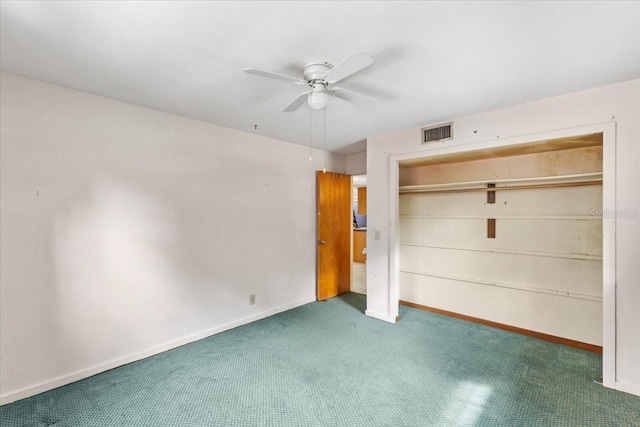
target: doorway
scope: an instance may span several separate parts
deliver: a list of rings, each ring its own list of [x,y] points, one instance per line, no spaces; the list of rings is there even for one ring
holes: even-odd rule
[[[352,177],[353,209],[353,252],[351,293],[353,292],[366,295],[366,262],[367,254],[366,247],[367,225],[367,198],[366,175],[356,175]]]
[[[330,172],[318,171],[316,175],[317,179],[317,298],[320,301],[345,293],[350,292],[366,295],[366,224],[366,175],[353,176]]]

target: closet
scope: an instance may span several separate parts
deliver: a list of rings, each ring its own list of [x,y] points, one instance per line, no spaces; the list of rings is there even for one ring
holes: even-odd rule
[[[449,156],[401,164],[399,208],[400,272],[400,300],[598,346],[602,344],[602,133],[537,143],[522,147]]]

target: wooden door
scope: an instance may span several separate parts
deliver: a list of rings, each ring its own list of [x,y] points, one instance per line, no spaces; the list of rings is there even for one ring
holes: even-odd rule
[[[358,210],[357,214],[360,215],[366,215],[367,195],[367,191],[366,187],[360,187],[357,189],[358,201]]]
[[[352,185],[351,176],[329,172],[317,171],[317,207],[318,211],[317,232],[317,300],[324,300],[350,291],[351,269],[351,258],[352,208]]]

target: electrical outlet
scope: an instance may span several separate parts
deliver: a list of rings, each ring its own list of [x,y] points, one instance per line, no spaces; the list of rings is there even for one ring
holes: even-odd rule
[[[255,294],[251,294],[249,297],[249,303],[250,305],[254,305],[255,303],[255,299],[256,295]]]

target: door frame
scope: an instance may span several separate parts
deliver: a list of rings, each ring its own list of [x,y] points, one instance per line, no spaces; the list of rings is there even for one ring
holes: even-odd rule
[[[399,212],[399,164],[403,161],[427,158],[440,155],[464,153],[483,149],[525,145],[544,140],[563,138],[595,133],[603,133],[603,212],[616,212],[616,122],[612,121],[533,134],[462,145],[442,147],[426,151],[394,155],[389,155],[389,279],[388,284],[389,318],[397,318],[399,308],[399,240],[398,236]],[[602,364],[603,386],[617,389],[616,361],[616,214],[603,218],[603,313],[602,317],[603,335],[603,349]]]

